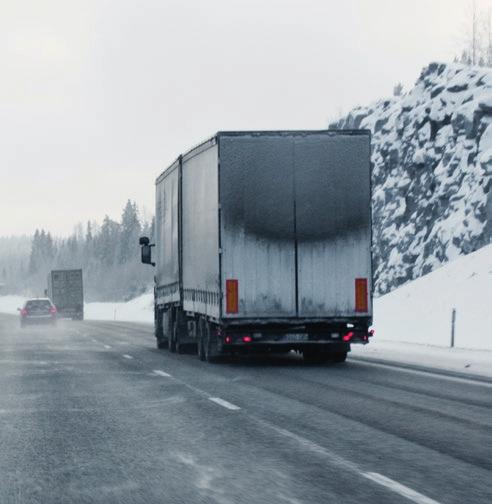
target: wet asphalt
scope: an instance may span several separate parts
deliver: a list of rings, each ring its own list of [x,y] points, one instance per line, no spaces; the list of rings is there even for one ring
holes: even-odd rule
[[[60,321],[57,327],[19,327],[17,317],[0,315],[0,503],[246,503],[314,503],[492,503],[492,383],[470,380],[439,374],[424,374],[407,369],[381,366],[349,358],[345,364],[306,365],[295,355],[231,359],[219,364],[202,363],[195,355],[177,355],[155,348],[151,326],[130,323]]]

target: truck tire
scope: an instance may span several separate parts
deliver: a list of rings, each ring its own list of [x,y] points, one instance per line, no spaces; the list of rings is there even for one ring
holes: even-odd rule
[[[336,363],[342,363],[346,361],[347,355],[347,351],[342,351],[340,352],[335,352],[332,356],[333,361]]]
[[[157,349],[161,350],[162,349],[167,349],[168,347],[168,341],[166,340],[160,339],[156,339],[156,345]]]
[[[205,320],[201,317],[198,322],[198,326],[197,349],[197,354],[198,358],[202,361],[206,360],[204,345],[205,324],[206,324]]]
[[[326,350],[319,348],[308,348],[303,350],[303,357],[304,361],[308,364],[322,364],[327,362],[330,356]]]
[[[155,329],[156,345],[157,349],[164,349],[168,348],[168,342],[167,333],[169,332],[168,325],[169,327],[169,322],[165,311],[157,309],[155,319]]]
[[[212,326],[209,322],[205,321],[204,323],[203,342],[203,352],[205,361],[211,363],[215,363],[219,362],[220,357],[217,348],[217,339],[214,331]]]
[[[176,351],[175,332],[176,334],[176,322],[174,319],[172,322],[172,330],[169,331],[168,336],[168,348],[171,353],[175,353]]]
[[[174,345],[176,353],[181,354],[185,353],[189,346],[189,342],[186,341],[188,333],[187,326],[187,322],[186,317],[182,309],[177,309],[175,312],[174,337]]]

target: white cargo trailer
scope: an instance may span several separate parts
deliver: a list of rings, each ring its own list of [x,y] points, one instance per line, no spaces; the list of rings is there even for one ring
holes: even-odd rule
[[[155,260],[155,328],[158,347],[179,351],[194,346],[201,358],[211,360],[222,354],[261,350],[299,350],[308,360],[321,360],[331,357],[342,362],[354,342],[367,343],[372,320],[371,197],[370,133],[365,130],[341,131],[221,132],[178,158],[156,181]],[[141,241],[143,262],[151,263],[149,239],[144,237]]]

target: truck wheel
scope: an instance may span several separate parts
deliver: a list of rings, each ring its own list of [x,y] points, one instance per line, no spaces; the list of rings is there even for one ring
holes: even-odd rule
[[[206,323],[201,317],[198,322],[198,327],[197,350],[197,354],[199,358],[201,361],[205,361],[206,359],[204,347],[204,337],[205,329],[204,327]]]
[[[329,358],[329,354],[325,351],[318,348],[314,348],[308,349],[303,350],[303,357],[304,361],[308,364],[322,364],[326,362]]]
[[[172,323],[172,328],[173,329],[168,332],[168,348],[171,353],[175,353],[176,351],[175,332],[176,334],[176,323],[175,319]]]
[[[160,339],[156,339],[156,345],[157,349],[164,349],[168,348],[168,341],[166,340]]]
[[[219,355],[217,349],[217,342],[216,337],[210,323],[208,322],[204,322],[204,329],[203,336],[204,334],[203,342],[203,346],[204,360],[210,363],[217,363],[219,360]]]
[[[337,363],[342,363],[346,361],[347,356],[347,352],[345,351],[343,352],[338,352],[334,353],[332,357],[334,362]]]
[[[167,336],[169,332],[168,328],[169,324],[168,317],[165,316],[165,311],[156,309],[156,313],[154,330],[156,339],[156,345],[157,349],[164,349],[168,348],[168,340]]]

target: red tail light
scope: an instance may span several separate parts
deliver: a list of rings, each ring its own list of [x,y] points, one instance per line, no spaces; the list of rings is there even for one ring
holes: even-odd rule
[[[232,314],[238,313],[238,279],[226,279],[226,312]]]
[[[26,309],[21,309],[20,312],[21,316],[27,316],[28,313]]]
[[[349,332],[342,337],[343,341],[348,342],[353,338],[354,334],[354,332]]]
[[[368,312],[368,283],[367,278],[356,278],[355,281],[355,311],[364,313]]]
[[[375,335],[375,331],[374,329],[370,329],[368,332],[369,337],[373,337]]]
[[[252,337],[247,335],[242,337],[243,341],[243,342],[248,343],[250,343],[252,341]]]
[[[56,314],[57,312],[56,306],[55,308],[54,306],[49,309],[50,314]]]
[[[224,338],[224,343],[227,344],[231,344],[233,340],[232,336],[228,335]]]

